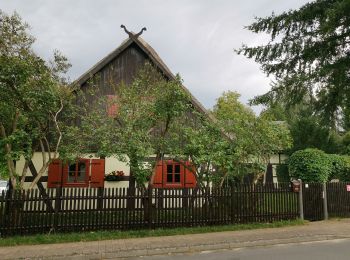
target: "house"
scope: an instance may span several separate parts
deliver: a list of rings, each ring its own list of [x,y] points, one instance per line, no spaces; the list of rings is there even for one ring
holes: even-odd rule
[[[101,60],[77,79],[74,83],[80,87],[83,91],[87,91],[91,88],[90,81],[93,77],[98,75],[98,81],[94,83],[94,87],[98,86],[99,94],[108,98],[113,96],[114,92],[113,86],[117,85],[122,82],[130,84],[138,71],[147,62],[153,64],[162,74],[166,79],[170,80],[176,77],[170,70],[152,47],[136,34],[129,32],[129,37],[121,43],[121,45]],[[126,188],[135,187],[135,179],[130,174],[130,169],[127,163],[120,161],[114,157],[99,158],[92,154],[87,154],[71,165],[64,165],[58,160],[51,163],[46,173],[42,176],[38,185],[39,189],[62,187],[83,187],[98,188],[121,187]],[[154,188],[188,188],[196,186],[196,179],[193,173],[188,166],[189,162],[184,165],[169,159],[158,163],[153,184]],[[281,163],[281,155],[277,156],[271,156],[264,181],[270,183],[277,182],[276,173],[276,165]],[[42,165],[42,156],[41,152],[36,152],[33,157],[32,164],[29,168],[33,176],[27,176],[24,188],[29,187],[29,183],[33,180],[37,169],[40,169]],[[182,87],[188,94],[194,109],[208,117],[212,117],[203,106],[189,91],[183,84]],[[23,169],[24,160],[23,158],[16,162],[18,174],[21,175],[20,169]],[[115,107],[110,107],[107,112],[111,114],[115,113]]]
[[[114,86],[122,82],[128,84],[132,83],[134,77],[140,68],[142,68],[145,62],[149,62],[157,68],[168,81],[176,77],[169,69],[152,47],[139,37],[140,33],[136,34],[128,32],[129,38],[123,41],[121,45],[101,60],[77,79],[74,83],[79,86],[83,92],[88,91],[91,86],[89,80],[98,74],[98,80],[97,84],[100,95],[110,97],[114,93],[110,83],[112,81]],[[130,170],[128,165],[114,157],[99,158],[92,154],[88,154],[80,159],[74,164],[68,165],[64,165],[58,160],[52,162],[49,167],[48,170],[40,180],[39,188],[70,187],[89,187],[93,188],[124,187],[135,187],[135,180],[130,175]],[[172,160],[167,160],[158,164],[154,181],[154,187],[163,188],[171,188],[196,187],[196,180],[194,174],[184,165]],[[210,116],[206,110],[200,103],[188,90],[185,86],[181,86],[189,95],[193,106],[197,111],[206,115]],[[39,169],[42,165],[41,153],[38,152],[33,155],[33,165],[29,168],[34,175],[35,169]],[[18,169],[22,169],[24,164],[24,159],[17,161]],[[32,181],[34,176],[26,176],[26,182]],[[112,107],[107,112],[113,114],[115,109]],[[93,86],[96,87],[96,81]]]

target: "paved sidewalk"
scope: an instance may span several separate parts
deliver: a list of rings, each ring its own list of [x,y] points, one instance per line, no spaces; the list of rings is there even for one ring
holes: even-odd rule
[[[239,231],[233,231],[201,234],[143,238],[113,240],[59,244],[5,247],[0,248],[0,259],[114,259],[118,258],[121,259],[130,257],[192,252],[236,248],[274,245],[279,244],[295,243],[336,239],[346,238],[350,238],[350,219],[337,220],[314,222],[306,225],[300,226]]]

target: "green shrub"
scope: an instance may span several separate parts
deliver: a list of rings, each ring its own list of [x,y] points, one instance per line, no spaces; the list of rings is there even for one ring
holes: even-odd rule
[[[339,179],[340,181],[349,182],[350,180],[350,156],[341,155],[335,154],[327,154],[320,150],[316,149],[306,149],[295,152],[291,155],[288,161],[289,163],[289,172],[290,176],[297,179],[301,179],[307,182],[323,182],[328,181],[332,179]]]
[[[4,158],[0,158],[0,180],[5,180],[9,178],[8,169],[6,164]],[[0,155],[1,157],[1,153]]]
[[[312,149],[308,148],[308,149],[297,151],[290,156],[289,161],[289,170],[290,176],[297,179],[301,179],[306,182],[326,182],[331,175],[333,167],[328,155],[322,151],[317,149]]]
[[[329,154],[327,155],[331,165],[331,172],[329,178],[329,180],[334,179],[339,179],[341,174],[341,171],[343,171],[346,164],[344,159],[343,156],[335,154]]]
[[[329,155],[330,160],[332,164],[332,168],[331,177],[330,179],[334,178],[335,179],[339,179],[340,181],[349,182],[350,180],[350,158],[349,156],[339,155],[335,155],[331,154],[333,155]]]

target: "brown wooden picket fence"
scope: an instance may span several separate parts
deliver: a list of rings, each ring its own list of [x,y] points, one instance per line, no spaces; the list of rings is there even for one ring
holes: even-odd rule
[[[340,182],[338,183],[327,183],[326,187],[327,193],[327,205],[329,217],[350,217],[350,183]]]
[[[285,184],[265,185],[238,185],[234,187],[218,189],[209,188],[203,189],[147,189],[107,188],[103,189],[73,188],[58,188],[46,190],[46,196],[41,195],[39,190],[13,191],[0,195],[0,235],[5,236],[53,232],[68,232],[102,230],[121,230],[154,228],[220,225],[242,223],[269,222],[295,219],[299,217],[298,200],[298,194],[291,191],[290,183]]]
[[[333,182],[325,184],[327,199],[327,211],[330,218],[335,217],[350,217],[350,183],[342,182],[338,182],[332,183]],[[324,188],[322,183],[303,183],[303,194],[304,216],[306,220],[314,221],[321,220],[325,219],[324,212],[324,195],[323,190]]]

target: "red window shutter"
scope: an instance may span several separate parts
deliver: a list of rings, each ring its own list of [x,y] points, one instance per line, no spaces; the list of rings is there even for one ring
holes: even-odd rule
[[[163,161],[159,161],[158,160],[157,165],[155,169],[155,175],[153,183],[153,187],[158,188],[162,188],[163,184]]]
[[[103,159],[92,159],[90,165],[91,163],[91,170],[90,187],[93,188],[100,188],[104,187],[105,168],[105,160]]]
[[[185,187],[188,188],[192,188],[196,187],[196,183],[195,170],[194,166],[189,162],[187,161],[185,164]]]
[[[114,95],[107,95],[107,115],[110,117],[115,117],[117,113],[118,109],[118,105],[116,104],[117,100],[117,97]]]
[[[55,159],[49,164],[48,171],[48,178],[47,187],[50,188],[61,187],[62,181],[62,165],[61,160],[57,159]]]
[[[68,176],[68,172],[69,166],[70,165],[66,164],[62,166],[63,184],[62,182],[63,187],[67,186]]]
[[[166,160],[168,161],[163,161],[162,174],[162,181],[163,187],[168,187],[167,178],[167,165],[171,165],[172,164],[172,160]]]

